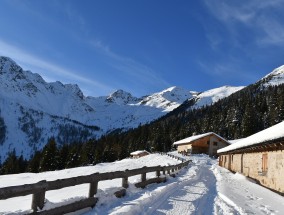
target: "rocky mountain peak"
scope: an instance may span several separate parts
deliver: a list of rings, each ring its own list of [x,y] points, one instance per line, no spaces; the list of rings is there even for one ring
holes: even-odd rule
[[[67,84],[65,85],[64,85],[67,90],[71,92],[75,95],[79,97],[80,99],[84,99],[84,95],[83,93],[77,84]]]
[[[136,98],[129,93],[123,90],[118,90],[112,93],[108,96],[94,97],[85,97],[77,84],[64,84],[58,81],[51,83],[45,82],[39,74],[24,70],[12,60],[6,57],[0,57],[0,96],[1,98],[0,107],[3,125],[6,129],[0,150],[0,156],[4,157],[15,147],[18,155],[22,153],[25,157],[29,156],[35,146],[37,150],[43,147],[50,135],[61,135],[62,141],[69,142],[65,139],[75,135],[68,135],[67,131],[78,133],[83,132],[83,138],[91,137],[94,138],[118,128],[125,129],[134,128],[142,124],[148,123],[166,114],[179,106],[186,100],[197,97],[198,93],[174,86],[159,92],[140,98]],[[218,96],[221,92],[217,92],[213,96],[220,98],[228,95],[235,90],[226,90],[227,94],[222,92],[222,96]],[[90,126],[96,126],[100,128],[99,130],[90,130]],[[209,103],[213,103],[215,99],[208,99]],[[210,97],[210,93],[206,96]],[[75,128],[79,128],[78,132]],[[66,122],[69,123],[67,127]]]
[[[114,103],[114,102],[118,104],[128,104],[129,102],[133,102],[138,100],[137,98],[132,96],[132,94],[123,90],[120,89],[112,93],[108,96],[106,100],[108,101],[106,102]]]
[[[7,57],[1,56],[0,57],[0,74],[9,74],[15,76],[17,76],[17,78],[24,78],[23,72],[22,68],[11,59]]]
[[[270,73],[261,79],[260,81],[264,83],[263,85],[265,86],[276,85],[283,84],[284,82],[284,65],[281,66],[275,69]]]

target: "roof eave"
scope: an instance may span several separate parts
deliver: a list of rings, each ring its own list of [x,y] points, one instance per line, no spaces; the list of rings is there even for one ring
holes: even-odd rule
[[[275,149],[275,148],[280,150],[284,149],[284,137],[264,142],[258,143],[248,146],[239,148],[226,151],[222,152],[217,152],[218,155],[227,154],[239,153],[252,151],[253,150],[267,149],[268,151],[271,150]],[[278,147],[279,146],[281,147]]]

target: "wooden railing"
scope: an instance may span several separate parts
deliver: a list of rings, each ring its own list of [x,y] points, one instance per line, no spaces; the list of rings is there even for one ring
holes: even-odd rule
[[[172,158],[174,158],[183,162],[184,162],[188,159],[184,158],[178,156],[172,155],[174,154],[167,153],[168,156]]]
[[[165,182],[166,178],[161,176],[161,171],[163,175],[164,175],[173,173],[183,167],[187,167],[190,161],[186,161],[176,165],[164,166],[142,167],[143,168],[129,170],[112,172],[100,173],[96,173],[89,175],[56,180],[54,181],[46,181],[46,180],[38,182],[38,183],[15,186],[0,188],[0,200],[3,200],[15,197],[23,196],[32,194],[32,203],[31,208],[34,212],[30,214],[42,214],[46,215],[53,214],[62,214],[71,212],[79,210],[85,208],[90,207],[94,207],[99,199],[93,196],[97,193],[98,186],[98,182],[101,181],[122,178],[122,185],[123,189],[114,194],[118,197],[125,195],[126,190],[125,190],[128,186],[128,178],[137,175],[141,175],[141,182],[135,184],[135,186],[143,188],[151,183],[156,183]],[[90,184],[89,189],[88,198],[65,205],[61,206],[51,209],[42,211],[41,209],[43,209],[45,200],[45,195],[46,191],[56,190],[86,183]],[[146,174],[150,172],[156,172],[156,178],[146,179]]]

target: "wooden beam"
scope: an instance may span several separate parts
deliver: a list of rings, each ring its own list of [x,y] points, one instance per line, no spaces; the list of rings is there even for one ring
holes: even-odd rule
[[[47,188],[47,184],[45,180],[43,181],[41,181],[34,184],[27,184],[23,185],[15,186],[0,188],[0,199],[3,200],[10,198],[22,196],[33,194],[35,190],[42,190]]]
[[[73,203],[61,206],[48,210],[41,211],[33,213],[33,214],[42,215],[60,215],[76,211],[86,208],[90,207],[94,208],[98,200],[98,198],[91,197],[93,198],[89,198],[74,202]]]

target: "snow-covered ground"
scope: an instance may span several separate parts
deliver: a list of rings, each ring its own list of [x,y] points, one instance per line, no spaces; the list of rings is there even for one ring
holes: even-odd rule
[[[195,155],[190,157],[192,161],[188,168],[181,170],[175,178],[169,177],[166,183],[149,185],[144,189],[138,189],[134,187],[134,183],[140,180],[139,177],[130,177],[130,186],[125,197],[119,199],[113,196],[113,192],[119,189],[121,185],[121,180],[114,180],[99,183],[99,189],[98,193],[99,201],[94,209],[88,209],[75,214],[93,215],[116,214],[154,214],[158,215],[165,214],[214,214],[218,215],[223,214],[284,214],[284,197],[281,196],[257,184],[238,173],[234,174],[225,169],[218,166],[218,161],[205,155]],[[175,164],[179,162],[169,156],[154,154],[137,159],[127,159],[111,163],[105,163],[94,166],[77,168],[53,172],[49,172],[37,174],[20,174],[16,175],[0,176],[1,187],[35,182],[43,179],[52,180],[74,176],[90,174],[94,172],[104,172],[136,168],[143,166],[149,166]],[[88,189],[88,185],[81,185],[75,187],[67,188],[57,191],[53,191],[47,192],[48,203],[46,207],[51,207],[56,202],[76,200],[87,196]],[[0,214],[9,214],[13,211],[17,214],[29,209],[32,200],[27,197],[21,197],[8,200],[0,201]],[[147,174],[147,177],[154,177],[154,174]]]

